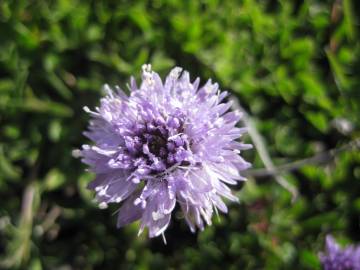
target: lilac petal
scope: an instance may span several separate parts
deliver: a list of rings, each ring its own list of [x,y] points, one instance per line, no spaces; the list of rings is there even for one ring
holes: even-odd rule
[[[151,238],[156,237],[163,233],[167,228],[170,222],[171,215],[169,214],[168,214],[157,220],[152,222],[149,227],[149,237]]]
[[[135,205],[134,203],[135,199],[139,196],[135,193],[125,201],[118,211],[117,223],[117,227],[119,228],[129,224],[135,221],[140,219],[144,211],[139,205]]]

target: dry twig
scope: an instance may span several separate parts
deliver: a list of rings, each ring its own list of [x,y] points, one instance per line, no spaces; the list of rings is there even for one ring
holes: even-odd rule
[[[243,115],[242,120],[244,124],[249,130],[249,134],[256,149],[266,169],[266,170],[273,171],[277,170],[273,163],[267,150],[266,145],[261,135],[256,128],[255,124],[251,118],[236,98],[231,98],[233,105],[232,104],[233,109],[240,111]],[[292,185],[280,174],[274,174],[274,178],[278,183],[292,194],[292,201],[294,202],[298,196],[298,192],[296,188]]]
[[[258,177],[273,176],[277,182],[292,194],[292,201],[294,202],[298,195],[298,190],[283,177],[283,174],[296,170],[306,165],[313,164],[324,164],[329,162],[335,158],[340,153],[348,150],[360,148],[360,139],[356,139],[341,147],[317,154],[311,157],[277,166],[274,165],[267,150],[266,145],[262,137],[256,128],[254,122],[245,110],[240,104],[236,98],[231,98],[233,104],[232,106],[234,110],[239,110],[243,115],[242,121],[249,130],[249,134],[258,153],[265,167],[260,169],[250,169],[243,173],[247,176]]]

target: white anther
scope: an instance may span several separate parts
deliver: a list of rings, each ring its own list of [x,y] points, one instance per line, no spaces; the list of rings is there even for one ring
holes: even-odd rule
[[[154,221],[156,221],[163,218],[164,216],[165,215],[159,212],[154,212],[156,211],[152,212],[152,217]]]
[[[99,208],[102,209],[106,209],[108,206],[109,205],[105,202],[101,202],[99,205]]]
[[[182,68],[178,67],[176,67],[172,69],[169,76],[173,79],[175,80],[178,79],[182,70]]]
[[[82,156],[81,154],[81,150],[77,149],[73,149],[75,150],[72,150],[72,155],[74,158],[78,158]]]

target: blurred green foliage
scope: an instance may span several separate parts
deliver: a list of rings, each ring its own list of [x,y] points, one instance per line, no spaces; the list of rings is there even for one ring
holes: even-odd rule
[[[275,182],[273,177],[252,178],[237,191],[241,205],[231,205],[229,214],[214,218],[214,225],[197,234],[191,234],[180,216],[176,214],[166,234],[167,246],[160,239],[148,240],[145,234],[137,237],[137,224],[116,230],[115,206],[109,210],[99,210],[92,201],[93,195],[84,188],[93,176],[85,172],[82,164],[71,157],[71,151],[86,141],[82,134],[89,117],[81,110],[84,105],[97,106],[103,83],[125,85],[132,73],[138,78],[142,63],[152,63],[154,69],[164,75],[176,64],[205,80],[210,77],[219,82],[223,89],[232,91],[251,115],[263,136],[275,165],[309,157],[319,152],[338,147],[359,137],[360,83],[359,2],[348,0],[289,0],[197,1],[164,0],[144,1],[26,0],[10,1],[2,0],[0,7],[0,268],[18,269],[320,269],[317,252],[322,249],[325,234],[332,233],[344,243],[360,241],[360,154],[357,150],[344,152],[323,166],[309,164],[284,176],[301,192],[298,200],[292,205],[290,194]],[[264,166],[254,150],[244,154],[258,169]]]

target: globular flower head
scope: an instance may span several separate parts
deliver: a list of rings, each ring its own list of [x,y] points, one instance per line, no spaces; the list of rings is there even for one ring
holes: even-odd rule
[[[235,127],[242,115],[238,112],[229,110],[232,102],[223,102],[228,93],[219,91],[218,84],[209,81],[203,86],[199,88],[199,78],[190,83],[189,73],[178,67],[173,68],[163,83],[157,73],[153,72],[150,65],[143,65],[142,80],[139,88],[132,77],[130,83],[130,93],[128,97],[118,86],[113,90],[105,85],[107,95],[101,99],[100,106],[94,111],[84,108],[92,117],[86,136],[95,143],[91,146],[83,145],[81,150],[75,152],[97,177],[87,186],[96,192],[96,198],[101,208],[106,208],[109,203],[122,203],[118,213],[118,227],[123,226],[137,220],[141,220],[140,234],[147,226],[150,237],[160,236],[168,227],[174,207],[178,203],[191,230],[203,229],[205,224],[210,224],[214,209],[226,213],[228,208],[223,201],[223,197],[233,201],[238,200],[227,185],[232,185],[244,179],[238,172],[249,167],[249,163],[242,159],[239,152],[252,146],[237,141],[247,129]]]
[[[332,236],[328,235],[326,238],[326,249],[325,253],[320,253],[319,256],[324,270],[360,270],[360,246],[353,246],[351,245],[343,249],[336,243]]]

